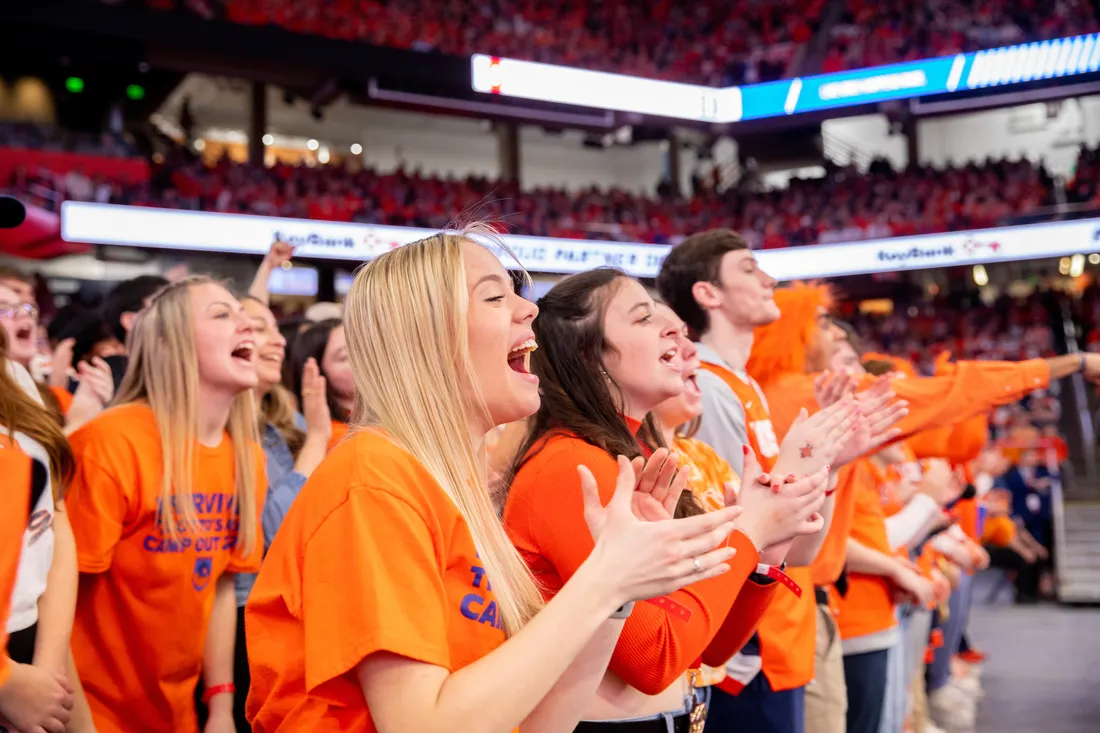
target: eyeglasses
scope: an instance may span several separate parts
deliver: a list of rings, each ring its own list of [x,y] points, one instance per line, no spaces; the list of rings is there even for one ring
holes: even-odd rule
[[[21,303],[17,304],[5,303],[0,303],[0,319],[5,320],[13,320],[21,315],[25,315],[29,317],[33,320],[37,320],[40,312],[37,306],[30,303]]]

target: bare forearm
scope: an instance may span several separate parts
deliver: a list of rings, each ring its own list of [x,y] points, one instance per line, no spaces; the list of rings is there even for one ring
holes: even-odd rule
[[[219,579],[217,585],[206,638],[203,669],[206,689],[233,682],[233,658],[234,654],[237,616],[233,574],[225,573]],[[233,695],[221,694],[210,699],[208,706],[212,714],[218,711],[232,710]]]
[[[60,673],[65,671],[69,657],[69,647],[77,597],[78,573],[75,539],[63,505],[58,507],[54,517],[54,529],[55,545],[52,563],[47,578],[47,589],[38,602],[38,626],[33,660],[34,664]]]
[[[273,269],[271,262],[265,257],[261,263],[251,284],[248,293],[252,297],[260,301],[266,305],[269,301],[268,283]]]
[[[847,546],[848,550],[847,557],[848,569],[853,572],[886,577],[894,577],[897,569],[897,561],[888,555],[867,547],[856,540],[849,538]]]
[[[66,666],[68,679],[73,688],[73,707],[69,724],[67,729],[68,733],[95,733],[95,724],[71,653],[69,653]]]
[[[606,585],[585,563],[558,594],[519,632],[490,654],[446,677],[431,704],[411,710],[395,710],[393,719],[378,717],[374,722],[381,733],[410,730],[426,733],[450,733],[455,730],[482,733],[510,733],[532,716],[605,624],[617,604],[604,590]],[[384,680],[385,672],[369,659],[357,669],[368,702],[401,694],[401,689],[389,689]],[[539,731],[568,733],[576,725],[565,719],[565,705],[574,705],[578,716],[585,702],[570,697],[558,699],[540,713],[547,716],[540,725]],[[507,680],[508,695],[500,695],[500,683]],[[579,693],[579,682],[569,684],[571,694]],[[399,683],[403,688],[412,680]]]
[[[830,528],[835,505],[835,493],[826,498],[825,502],[820,512],[824,520],[824,526],[819,532],[797,538],[793,543],[787,555],[787,567],[808,567],[813,563],[825,542]],[[837,477],[835,473],[830,473],[828,491],[833,491],[837,484]]]
[[[1069,354],[1045,359],[1050,371],[1050,377],[1051,381],[1062,378],[1081,371],[1083,363],[1082,354]]]
[[[605,621],[544,699],[522,723],[522,733],[554,733],[573,730],[596,693],[597,689],[605,674],[624,625],[624,621],[611,619]]]

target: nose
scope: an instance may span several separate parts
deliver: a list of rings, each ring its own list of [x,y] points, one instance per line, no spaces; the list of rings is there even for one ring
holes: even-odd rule
[[[678,347],[680,342],[684,338],[682,332],[669,322],[663,322],[660,334],[661,338],[671,339],[677,342]]]
[[[535,303],[524,298],[521,296],[515,295],[519,302],[514,312],[514,320],[519,323],[523,324],[532,322],[539,312],[539,308]]]
[[[778,281],[774,278],[762,270],[758,270],[759,275],[761,279],[762,284],[766,287],[774,289],[777,285]]]
[[[698,350],[694,343],[689,339],[681,334],[681,337],[677,340],[677,344],[680,351],[681,356],[685,361],[689,361],[697,357]]]
[[[237,312],[238,325],[237,326],[237,332],[244,334],[249,334],[254,332],[254,329],[251,318],[242,310]]]
[[[276,328],[273,332],[274,334],[272,340],[276,345],[280,347],[286,349],[287,341],[280,330]]]

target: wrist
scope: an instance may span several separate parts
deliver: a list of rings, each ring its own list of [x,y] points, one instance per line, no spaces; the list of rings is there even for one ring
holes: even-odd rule
[[[236,690],[233,682],[228,682],[207,686],[203,693],[203,701],[206,704],[211,715],[223,712],[232,712],[233,699]]]
[[[635,600],[626,589],[608,581],[612,578],[618,579],[622,574],[607,572],[603,569],[604,550],[598,542],[591,554],[570,579],[569,585],[575,585],[586,602],[600,618],[609,618],[629,603]]]
[[[777,543],[772,540],[755,517],[743,515],[734,522],[735,530],[741,532],[752,544],[760,555]]]

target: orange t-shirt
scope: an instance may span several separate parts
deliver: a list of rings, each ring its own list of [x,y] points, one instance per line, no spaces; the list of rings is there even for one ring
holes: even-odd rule
[[[311,475],[281,525],[251,593],[245,612],[251,679],[246,711],[256,733],[279,731],[375,731],[355,670],[372,653],[386,651],[455,672],[489,654],[506,640],[497,606],[465,519],[427,470],[412,456],[375,430],[364,430],[341,442]]]
[[[882,576],[853,572],[849,574],[848,593],[842,597],[837,594],[838,613],[836,617],[838,629],[843,639],[850,639],[886,631],[897,625],[890,581]],[[867,465],[870,480],[858,487],[850,528],[850,537],[868,548],[888,555],[892,553],[888,538],[882,501],[881,486],[887,477],[885,472],[868,460],[860,460]]]
[[[745,582],[759,563],[759,553],[745,535],[734,531],[728,541],[738,551],[730,561],[731,571],[717,578],[702,581],[651,602],[639,603],[625,625],[608,668],[630,686],[648,695],[657,695],[668,688],[700,659],[710,666],[723,665],[751,636],[757,621],[775,594],[775,584],[765,587]],[[584,464],[595,476],[603,502],[610,500],[618,476],[618,464],[609,454],[571,434],[557,433],[549,435],[532,451],[517,472],[509,489],[503,516],[509,535],[549,595],[556,594],[586,559],[595,546],[583,515],[583,498],[577,467]]]
[[[0,475],[4,476],[6,486],[4,511],[0,512],[0,686],[6,682],[10,672],[6,651],[7,645],[7,622],[23,544],[23,538],[28,519],[32,484],[32,463],[30,458],[19,449],[0,449]]]
[[[327,447],[330,452],[339,442],[348,435],[350,428],[349,423],[337,420],[333,420],[331,426],[331,433],[329,442]]]
[[[258,537],[254,553],[246,559],[235,552],[238,518],[235,496],[233,446],[228,434],[218,447],[196,446],[193,498],[202,530],[183,532],[178,540],[164,536],[157,520],[163,470],[159,432],[151,409],[145,404],[130,404],[108,409],[70,436],[77,468],[65,502],[75,535],[81,581],[72,637],[72,651],[99,733],[142,731],[198,732],[193,696],[202,670],[206,629],[218,580],[224,573],[257,572],[262,557],[263,537]],[[257,444],[255,451],[257,485],[256,520],[258,528],[266,487],[263,454]]]
[[[61,387],[51,386],[50,390],[57,400],[63,416],[67,414],[73,402],[73,394],[66,389]]]

